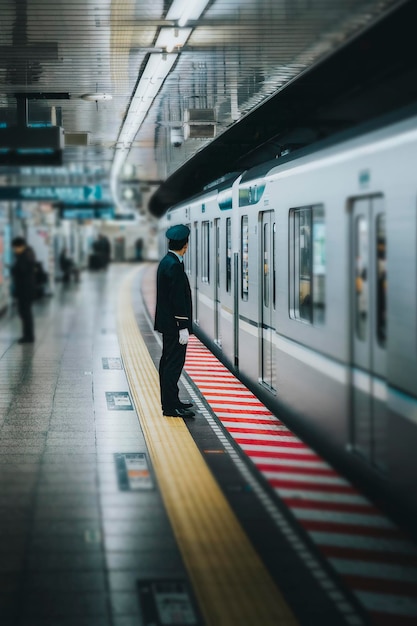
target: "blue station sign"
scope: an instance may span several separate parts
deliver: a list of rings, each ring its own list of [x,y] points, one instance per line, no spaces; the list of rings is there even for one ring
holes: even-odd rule
[[[102,188],[99,184],[94,186],[82,186],[78,187],[70,186],[42,186],[20,187],[4,187],[0,188],[0,200],[40,201],[56,201],[68,203],[82,203],[95,202],[102,198]]]

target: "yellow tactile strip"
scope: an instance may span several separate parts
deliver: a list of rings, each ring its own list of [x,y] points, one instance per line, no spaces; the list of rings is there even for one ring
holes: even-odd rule
[[[132,396],[137,410],[161,493],[198,602],[207,626],[295,626],[297,622],[274,582],[245,534],[192,438],[183,420],[163,416],[160,407],[158,374],[137,326],[131,299],[132,282],[136,273],[136,268],[121,285],[118,307],[118,333],[122,356]]]

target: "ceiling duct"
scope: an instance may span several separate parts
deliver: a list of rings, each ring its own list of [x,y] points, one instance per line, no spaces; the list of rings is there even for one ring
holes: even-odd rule
[[[64,136],[65,142],[65,146],[88,146],[90,142],[89,143],[89,139],[90,133],[86,132],[65,132]]]
[[[184,121],[190,124],[197,124],[215,123],[215,112],[213,108],[208,109],[198,108],[194,108],[192,109],[186,109],[184,113]]]
[[[216,134],[216,126],[215,111],[213,108],[207,109],[197,108],[186,109],[184,113],[184,139],[186,140],[190,138],[201,138],[205,139],[210,138],[214,138]]]

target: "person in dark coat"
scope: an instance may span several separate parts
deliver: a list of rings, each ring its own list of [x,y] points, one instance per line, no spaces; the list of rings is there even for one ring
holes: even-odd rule
[[[105,236],[101,234],[99,235],[100,249],[102,255],[104,266],[105,268],[110,263],[111,255],[111,248],[109,239]]]
[[[12,246],[15,256],[15,262],[11,269],[13,280],[14,296],[17,300],[18,312],[22,322],[22,336],[17,342],[21,344],[34,342],[34,325],[32,311],[32,303],[35,297],[36,289],[35,260],[35,254],[23,237],[15,237],[12,241]]]
[[[59,262],[62,273],[62,279],[63,283],[69,283],[71,279],[72,275],[77,283],[79,278],[79,273],[73,261],[67,254],[67,249],[68,248],[64,247],[61,252],[59,258]]]
[[[183,257],[188,247],[189,229],[186,225],[176,225],[167,230],[166,235],[169,240],[169,250],[158,266],[157,277],[157,296],[154,328],[162,334],[163,346],[159,369],[162,411],[165,416],[190,417],[196,415],[190,410],[192,403],[185,403],[180,401],[178,383],[185,361],[186,351],[189,335],[192,331],[192,306],[191,291],[187,275],[184,270]]]

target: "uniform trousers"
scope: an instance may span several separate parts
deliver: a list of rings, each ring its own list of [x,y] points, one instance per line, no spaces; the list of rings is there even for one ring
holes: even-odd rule
[[[32,311],[32,300],[27,298],[18,298],[17,303],[18,313],[21,319],[22,323],[22,338],[29,340],[34,340],[34,327]]]
[[[163,333],[162,338],[163,342],[162,353],[159,366],[159,371],[161,398],[161,403],[163,411],[174,409],[179,407],[179,391],[178,382],[185,362],[186,352],[186,345],[181,345],[178,340],[178,333],[172,334],[167,334]]]

